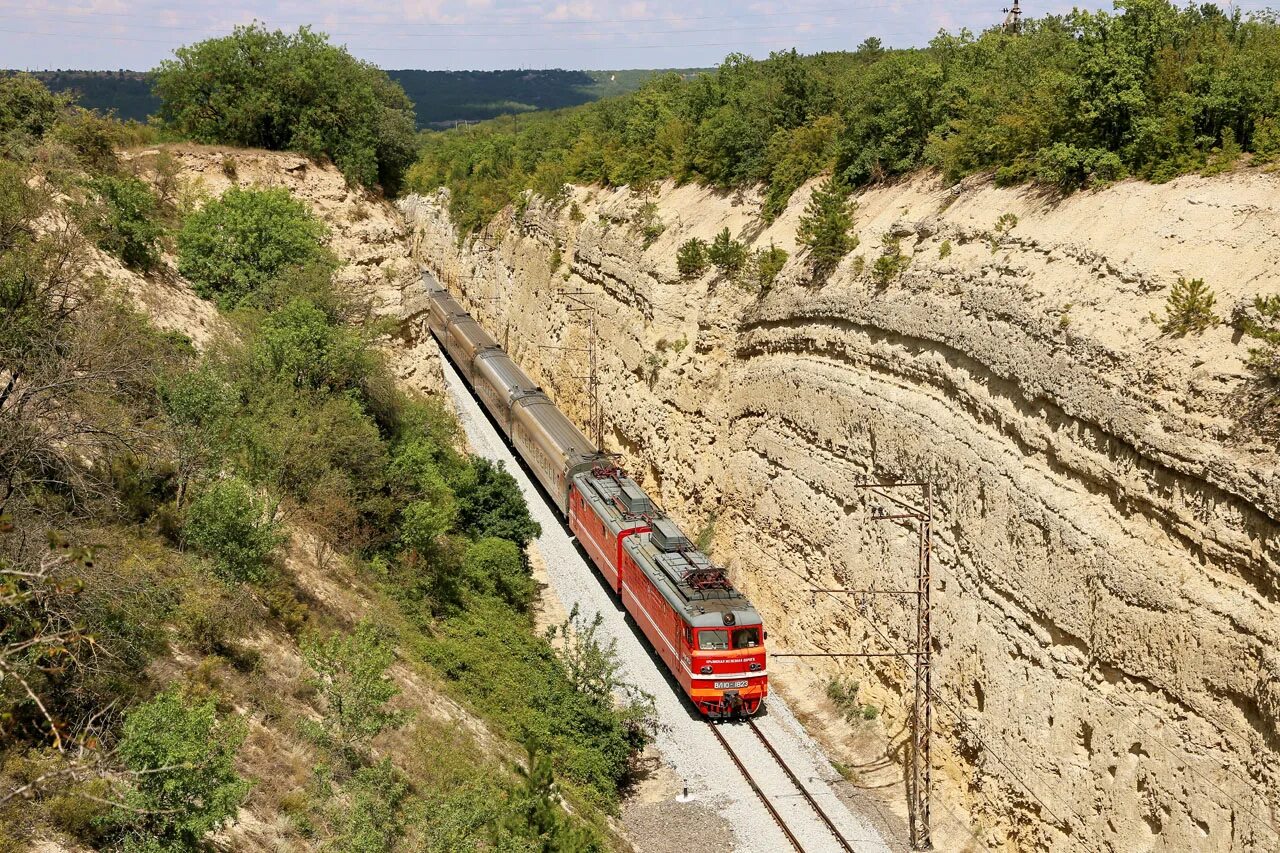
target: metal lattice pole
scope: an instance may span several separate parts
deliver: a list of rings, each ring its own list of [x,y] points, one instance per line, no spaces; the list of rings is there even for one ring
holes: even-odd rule
[[[931,787],[931,747],[932,715],[931,668],[932,646],[931,604],[932,490],[929,482],[922,485],[925,508],[920,520],[919,535],[919,568],[917,576],[917,623],[913,731],[915,743],[912,756],[914,799],[912,838],[914,850],[932,850],[930,815]]]

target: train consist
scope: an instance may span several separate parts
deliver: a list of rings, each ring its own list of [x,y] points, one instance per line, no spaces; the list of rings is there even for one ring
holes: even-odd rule
[[[422,273],[430,301],[428,328],[558,509],[608,585],[614,590],[669,671],[702,714],[717,719],[753,715],[759,710],[768,691],[763,627],[757,610],[728,581],[722,568],[714,565],[644,491],[591,442],[463,308],[429,273]]]

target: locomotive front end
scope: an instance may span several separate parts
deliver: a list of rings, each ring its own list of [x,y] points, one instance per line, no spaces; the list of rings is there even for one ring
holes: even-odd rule
[[[766,634],[755,611],[724,610],[718,613],[707,613],[689,628],[690,697],[701,712],[714,719],[726,719],[751,716],[759,711],[768,692],[765,641]],[[720,624],[707,624],[716,618]]]

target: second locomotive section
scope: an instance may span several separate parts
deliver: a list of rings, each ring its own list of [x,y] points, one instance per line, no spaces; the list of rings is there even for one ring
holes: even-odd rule
[[[661,659],[702,714],[717,718],[755,714],[768,692],[763,626],[757,610],[728,581],[723,569],[712,564],[632,479],[614,465],[551,401],[497,343],[431,275],[422,275],[430,297],[428,327],[557,507],[609,586],[616,592]]]

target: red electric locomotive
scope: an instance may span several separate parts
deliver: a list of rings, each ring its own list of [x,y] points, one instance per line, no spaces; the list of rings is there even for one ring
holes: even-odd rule
[[[569,527],[666,666],[701,713],[716,719],[757,713],[768,691],[763,626],[753,606],[640,488],[595,447],[429,273],[422,275],[430,300],[428,326],[448,356],[568,522]]]

